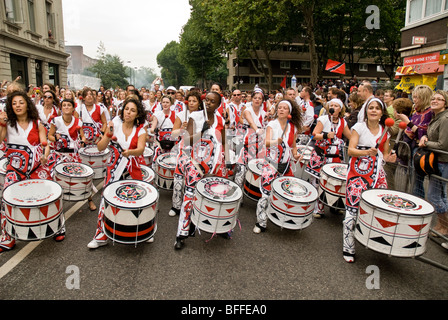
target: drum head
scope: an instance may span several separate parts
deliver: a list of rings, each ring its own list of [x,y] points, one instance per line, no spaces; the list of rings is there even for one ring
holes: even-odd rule
[[[96,146],[88,146],[84,148],[80,148],[79,153],[87,156],[91,156],[98,157],[103,156],[106,154],[110,153],[110,151],[107,147],[105,150],[101,151],[100,152]]]
[[[235,183],[227,179],[219,177],[209,177],[201,179],[197,184],[196,190],[199,194],[208,199],[222,203],[226,203],[239,201],[243,195],[241,188]]]
[[[81,178],[87,178],[94,175],[94,171],[91,167],[81,163],[72,162],[70,163],[61,163],[55,166],[56,173],[66,176]]]
[[[385,189],[370,189],[364,191],[361,195],[362,200],[373,207],[404,215],[410,215],[414,216],[417,215],[422,216],[434,214],[434,207],[428,202],[420,198],[413,195],[398,191]]]
[[[147,182],[138,180],[122,180],[120,181],[113,182],[106,186],[103,193],[105,201],[106,201],[115,207],[131,210],[145,208],[155,203],[158,199],[159,195],[157,189]]]
[[[177,160],[176,154],[174,153],[166,153],[159,155],[157,158],[157,164],[161,167],[169,169],[175,169]]]
[[[248,169],[252,172],[257,174],[260,175],[262,174],[262,168],[265,162],[265,160],[263,159],[254,159],[248,162]]]
[[[31,179],[32,180],[20,181],[9,185],[3,192],[3,199],[7,204],[18,207],[41,207],[54,202],[62,196],[62,187],[57,183],[51,180]]]
[[[311,184],[300,179],[295,177],[282,177],[275,179],[272,183],[272,189],[277,195],[282,197],[287,200],[294,202],[301,203],[308,203],[315,202],[318,197],[318,191]]]
[[[143,181],[153,181],[155,176],[155,172],[150,168],[147,166],[141,165],[141,169],[143,176]]]
[[[329,163],[331,164],[327,164],[322,167],[323,172],[329,176],[339,180],[347,180],[348,164],[336,163]]]
[[[8,162],[8,160],[9,159],[5,158],[0,161],[0,174],[6,174]]]
[[[147,147],[146,146],[144,152],[143,156],[146,157],[152,157],[154,153],[153,150]]]
[[[297,145],[297,151],[299,155],[303,155],[303,157],[305,160],[309,160],[311,156],[313,149],[313,147],[308,146],[308,147],[305,145]]]

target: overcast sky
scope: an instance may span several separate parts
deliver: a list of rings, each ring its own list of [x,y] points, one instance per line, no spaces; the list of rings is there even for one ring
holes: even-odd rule
[[[156,73],[160,75],[160,70],[157,65],[156,57],[166,44],[174,40],[178,41],[182,28],[187,22],[190,16],[189,0],[62,0],[64,19],[64,28],[66,45],[83,45],[85,55],[93,58],[97,58],[97,51],[100,41],[104,43],[106,52],[113,55],[117,54],[124,62],[131,61],[127,66],[136,67],[143,66],[153,68]]]

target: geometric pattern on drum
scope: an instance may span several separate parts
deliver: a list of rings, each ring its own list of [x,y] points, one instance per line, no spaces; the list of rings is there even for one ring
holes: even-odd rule
[[[21,208],[12,206],[7,203],[4,203],[6,218],[7,222],[4,230],[12,237],[17,239],[29,241],[39,240],[48,238],[56,234],[63,227],[62,200],[58,199],[54,203],[40,207],[28,208],[25,207]]]
[[[11,152],[8,156],[10,160],[10,164],[13,168],[17,170],[22,174],[29,173],[32,169],[33,152],[29,147],[22,145],[8,144],[8,149],[13,149],[18,151]],[[25,168],[25,164],[27,167]]]

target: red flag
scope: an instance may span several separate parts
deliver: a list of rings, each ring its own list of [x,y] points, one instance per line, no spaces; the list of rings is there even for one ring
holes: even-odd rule
[[[280,85],[282,88],[286,89],[286,85],[287,77],[286,75]]]
[[[327,63],[326,68],[325,70],[333,73],[346,74],[346,72],[345,63],[343,63],[331,60],[328,60]]]

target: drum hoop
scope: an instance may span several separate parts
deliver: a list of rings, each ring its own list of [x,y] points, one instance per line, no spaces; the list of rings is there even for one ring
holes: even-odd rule
[[[241,200],[243,197],[243,193],[241,189],[239,186],[229,179],[221,177],[212,176],[210,177],[205,177],[198,181],[198,183],[202,180],[204,179],[217,178],[224,180],[229,181],[235,184],[235,186],[239,188],[241,192],[241,196],[237,199],[231,200],[219,199],[223,201],[218,202],[221,203],[231,203],[241,201]],[[203,197],[209,200],[216,201],[216,199],[210,197],[200,192],[202,191],[200,190],[196,187],[196,191]]]
[[[63,193],[63,189],[62,188],[57,182],[50,180],[41,180],[44,181],[48,181],[54,183],[59,188],[60,194],[54,199],[50,201],[46,202],[39,202],[39,205],[31,204],[33,205],[19,204],[21,205],[11,203],[4,197],[5,193],[5,189],[6,190],[17,183],[26,182],[24,181],[18,181],[13,183],[6,187],[3,191],[3,196],[2,198],[5,203],[12,206],[12,207],[29,208],[41,208],[53,203],[58,200],[62,200]],[[25,181],[31,181],[42,181],[39,179],[30,179]]]
[[[104,187],[103,193],[103,197],[106,202],[114,207],[125,210],[131,210],[144,209],[149,207],[153,205],[158,201],[159,197],[159,193],[155,187],[150,183],[146,181],[140,180],[128,179],[130,180],[121,180],[115,181]],[[117,205],[110,202],[104,195],[106,189],[110,187],[111,185],[116,184],[127,182],[131,182],[129,181],[137,181],[144,184],[148,185],[150,189],[155,189],[152,191],[155,191],[156,197],[150,204],[141,206],[134,208]]]
[[[55,170],[55,174],[59,174],[63,176],[74,178],[87,178],[87,179],[94,175],[95,173],[93,169],[85,164],[74,162],[69,162],[65,163],[61,163],[56,165],[54,169]],[[85,176],[74,176],[67,174],[68,173],[58,171],[57,168],[68,164],[81,164],[91,169],[92,171],[91,173]]]
[[[284,200],[288,201],[292,201],[295,202],[291,199],[289,199],[283,196],[277,192],[276,192],[274,188],[273,190],[272,188],[271,193],[273,192],[278,196]],[[300,202],[298,203],[305,204],[310,204],[316,201],[319,197],[319,193],[317,192],[316,192],[317,194],[315,199],[308,202]],[[286,177],[284,176],[276,178],[273,182],[272,180],[272,184],[278,179],[282,179]],[[301,180],[302,179],[296,178],[297,179]],[[291,177],[289,178],[294,178],[292,177]],[[311,183],[310,185],[312,186]],[[317,191],[317,189],[315,190]]]
[[[434,206],[430,203],[428,202],[426,203],[432,207],[432,211],[430,213],[422,214],[411,213],[403,212],[397,212],[380,207],[373,204],[369,201],[367,199],[363,198],[363,194],[368,191],[375,190],[384,190],[386,193],[388,189],[375,188],[371,188],[371,189],[364,190],[361,194],[361,201],[363,201],[371,207],[377,210],[381,210],[385,212],[400,215],[415,217],[422,217],[432,215],[435,211]],[[398,192],[402,193],[404,192],[396,191],[394,192]]]
[[[110,152],[109,148],[104,149],[106,150],[100,151],[98,149],[98,153],[100,154],[94,154],[86,153],[85,150],[88,149],[93,149],[93,147],[84,147],[79,150],[79,154],[82,155],[92,157],[104,157],[104,156],[109,154]]]

